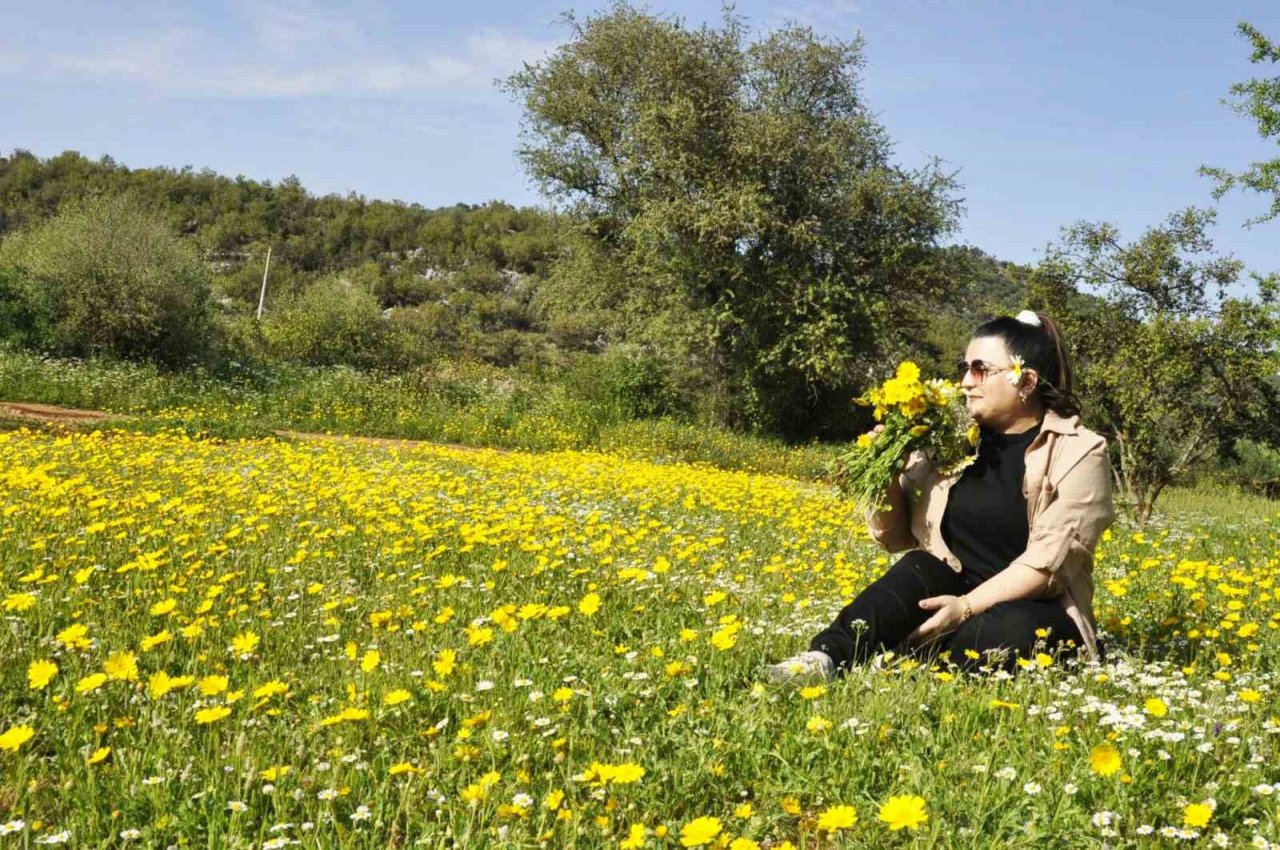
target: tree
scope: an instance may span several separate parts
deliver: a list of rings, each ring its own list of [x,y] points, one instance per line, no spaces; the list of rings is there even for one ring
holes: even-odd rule
[[[1135,242],[1123,244],[1114,225],[1081,223],[1065,229],[1061,243],[1052,246],[1032,276],[1029,295],[1032,306],[1057,319],[1072,350],[1087,422],[1111,439],[1118,491],[1139,522],[1145,522],[1163,489],[1207,459],[1231,454],[1237,438],[1275,439],[1279,406],[1275,382],[1276,278],[1258,279],[1258,298],[1234,297],[1229,291],[1242,275],[1243,265],[1233,258],[1217,256],[1205,232],[1215,219],[1212,211],[1190,208],[1170,216],[1161,226],[1150,228]]]
[[[1273,196],[1269,211],[1251,220],[1250,224],[1270,221],[1280,216],[1280,157],[1271,160],[1254,162],[1242,172],[1236,174],[1222,168],[1205,166],[1200,169],[1200,173],[1214,178],[1216,183],[1213,195],[1218,200],[1236,187]],[[1273,139],[1280,144],[1280,75],[1269,78],[1257,78],[1232,85],[1229,92],[1243,99],[1226,103],[1237,113],[1248,116],[1256,122],[1259,134],[1265,139]],[[1280,47],[1272,43],[1257,29],[1245,21],[1237,26],[1239,34],[1248,39],[1253,48],[1250,61],[1255,64],[1280,62]]]
[[[141,201],[131,195],[110,195],[70,201],[49,221],[7,237],[0,247],[0,268],[8,268],[17,279],[24,311],[35,318],[27,326],[42,328],[35,344],[56,353],[77,356],[105,355],[152,360],[173,365],[184,364],[201,353],[210,333],[210,275],[202,259]]]
[[[806,28],[788,27],[748,44],[742,22],[727,11],[723,28],[688,29],[678,20],[658,18],[619,1],[606,13],[580,21],[567,15],[573,38],[548,58],[508,78],[505,89],[524,102],[525,120],[520,156],[545,193],[577,222],[542,297],[549,310],[598,310],[615,318],[607,332],[705,372],[712,416],[722,424],[798,434],[813,428],[813,414],[834,392],[847,410],[850,387],[861,387],[879,369],[887,339],[905,336],[912,299],[941,289],[942,281],[928,261],[937,238],[954,226],[959,207],[953,178],[934,164],[912,172],[892,165],[890,140],[873,118],[859,90],[862,43],[823,39]]]

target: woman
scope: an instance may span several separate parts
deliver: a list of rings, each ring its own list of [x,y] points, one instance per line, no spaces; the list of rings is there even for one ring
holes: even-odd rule
[[[844,608],[828,628],[813,638],[809,651],[765,669],[774,681],[831,677],[885,650],[947,652],[951,661],[968,670],[988,665],[1014,670],[1017,658],[1079,648],[1087,660],[1100,659],[1092,603],[1093,548],[1114,518],[1106,440],[1080,425],[1066,350],[1056,325],[1045,316],[1025,310],[1016,317],[1000,317],[978,327],[957,370],[969,413],[981,428],[977,459],[962,472],[944,477],[919,453],[913,453],[886,495],[890,509],[867,514],[870,533],[889,552],[911,550]]]

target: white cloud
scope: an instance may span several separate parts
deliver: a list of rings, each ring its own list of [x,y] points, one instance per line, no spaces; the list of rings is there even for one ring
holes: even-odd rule
[[[59,52],[50,57],[51,70],[73,76],[88,77],[100,80],[107,79],[161,83],[180,71],[181,65],[194,42],[194,34],[187,30],[171,28],[111,46],[99,47],[79,52]]]
[[[50,57],[0,53],[0,74],[19,76],[38,68],[40,76],[142,84],[159,93],[186,97],[291,98],[318,96],[381,96],[466,98],[493,93],[493,81],[520,69],[522,62],[537,60],[557,45],[486,26],[447,46],[416,52],[388,49],[351,19],[314,12],[306,6],[270,4],[248,10],[245,19],[252,48],[246,49],[245,31],[213,32],[176,28],[140,33],[120,43],[59,52]]]
[[[847,19],[861,11],[860,4],[857,0],[829,0],[829,2],[803,2],[796,5],[784,5],[773,7],[769,12],[769,27],[779,27],[786,24],[795,24],[819,29],[846,24]]]
[[[242,7],[261,47],[268,51],[290,54],[304,50],[320,50],[336,48],[355,48],[368,43],[360,24],[353,20],[321,11],[313,3],[291,4],[249,2]]]

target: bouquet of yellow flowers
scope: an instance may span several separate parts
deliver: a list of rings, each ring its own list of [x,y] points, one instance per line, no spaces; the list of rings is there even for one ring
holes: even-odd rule
[[[952,474],[973,462],[979,427],[967,414],[963,396],[956,384],[940,379],[921,381],[919,366],[907,360],[899,365],[895,376],[854,402],[864,405],[874,405],[874,417],[885,426],[877,435],[863,434],[849,450],[837,456],[827,469],[828,476],[844,496],[851,499],[863,510],[885,507],[885,495],[892,480],[902,467],[904,458],[916,451],[922,451],[943,474]]]

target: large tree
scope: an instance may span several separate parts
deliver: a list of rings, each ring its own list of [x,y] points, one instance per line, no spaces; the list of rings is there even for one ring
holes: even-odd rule
[[[1139,522],[1146,520],[1163,489],[1215,455],[1229,454],[1240,436],[1275,440],[1279,409],[1275,383],[1276,279],[1259,279],[1256,299],[1238,294],[1243,265],[1237,260],[1216,255],[1206,232],[1214,219],[1214,212],[1192,208],[1171,215],[1162,225],[1150,228],[1132,243],[1123,243],[1114,225],[1082,223],[1069,227],[1032,276],[1029,296],[1033,306],[1057,318],[1072,349],[1087,423],[1111,439],[1118,491]]]
[[[666,353],[674,364],[695,364],[705,376],[712,415],[721,423],[793,434],[812,433],[816,411],[836,398],[847,408],[849,391],[881,370],[884,353],[921,326],[911,305],[944,285],[932,248],[953,225],[959,212],[955,182],[936,162],[912,172],[892,163],[890,138],[872,116],[860,90],[861,42],[824,39],[805,28],[786,28],[749,42],[742,21],[728,12],[721,28],[688,28],[679,20],[656,17],[620,2],[604,13],[581,21],[566,15],[573,37],[547,58],[508,78],[506,88],[524,102],[525,124],[520,156],[545,192],[579,223],[546,292],[547,303],[562,310],[598,310],[617,319],[608,331]]]
[[[1261,137],[1280,143],[1280,75],[1253,79],[1231,85],[1230,91],[1238,100],[1226,102],[1233,110],[1254,120]],[[1253,162],[1244,171],[1237,173],[1218,167],[1201,167],[1201,173],[1213,177],[1216,182],[1214,197],[1219,199],[1236,187],[1271,196],[1271,205],[1268,211],[1252,219],[1250,223],[1258,223],[1272,220],[1280,216],[1280,156],[1275,159]],[[1248,40],[1252,47],[1250,61],[1255,64],[1267,63],[1273,65],[1280,62],[1280,47],[1269,40],[1257,28],[1246,22],[1238,24],[1238,33]]]

